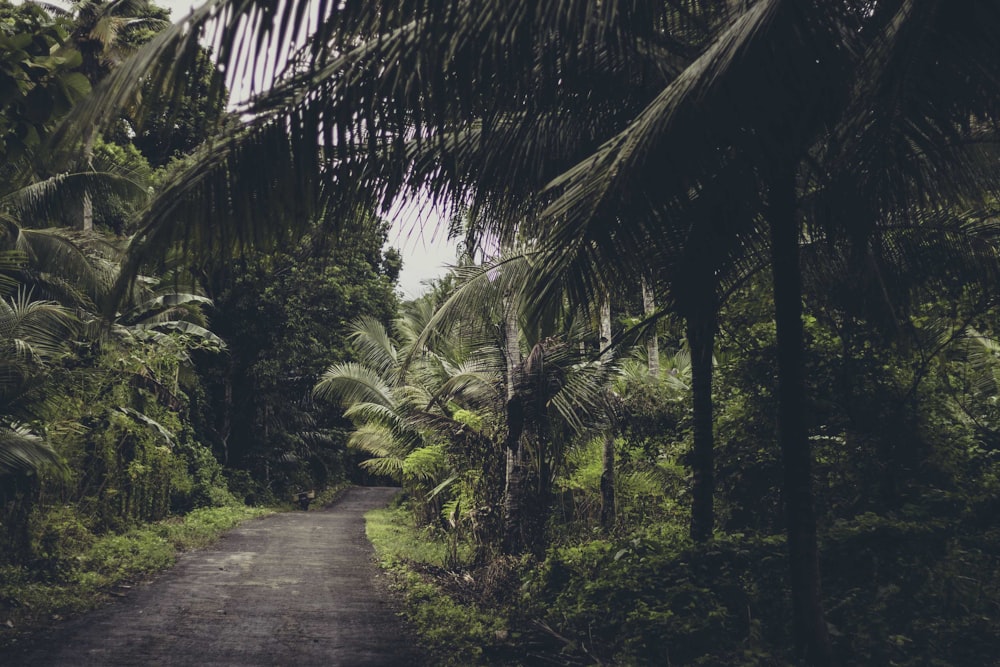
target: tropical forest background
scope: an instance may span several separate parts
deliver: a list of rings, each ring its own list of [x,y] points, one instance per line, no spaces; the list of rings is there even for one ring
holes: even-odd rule
[[[347,483],[400,485],[398,505],[369,516],[369,533],[425,645],[442,665],[987,665],[1000,655],[1000,247],[999,219],[1000,5],[980,0],[381,0],[210,0],[183,17],[143,0],[77,0],[61,5],[0,2],[0,645],[35,627],[80,611],[244,518],[285,507],[299,491],[316,491],[321,502]],[[460,244],[459,260],[416,299],[404,300],[398,282],[404,259],[389,243],[390,216],[406,208],[416,229],[431,208],[450,211],[447,233]]]

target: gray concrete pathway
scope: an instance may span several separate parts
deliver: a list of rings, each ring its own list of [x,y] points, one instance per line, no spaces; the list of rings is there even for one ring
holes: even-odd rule
[[[67,666],[90,665],[167,665],[230,666],[243,665],[416,666],[424,662],[394,611],[372,560],[372,549],[364,534],[363,513],[388,503],[397,489],[359,487],[351,489],[330,508],[280,514],[248,522],[226,534],[214,547],[183,555],[176,566],[147,585],[136,586],[124,599],[64,624],[0,660],[0,665]]]

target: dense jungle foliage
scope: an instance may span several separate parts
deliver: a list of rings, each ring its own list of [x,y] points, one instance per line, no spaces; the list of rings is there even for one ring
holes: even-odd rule
[[[395,310],[399,254],[386,246],[387,224],[359,210],[348,241],[335,243],[317,218],[311,231],[286,248],[245,254],[240,260],[176,255],[146,266],[123,297],[112,297],[129,236],[153,195],[193,158],[189,154],[226,120],[225,99],[207,95],[217,73],[206,50],[197,61],[190,90],[157,98],[157,116],[139,123],[124,112],[103,135],[94,137],[87,157],[67,158],[45,140],[76,103],[132,52],[168,25],[167,11],[143,4],[84,2],[54,16],[33,3],[0,6],[3,174],[0,196],[2,279],[2,353],[0,461],[0,616],[14,634],[21,622],[94,604],[92,597],[109,586],[172,562],[173,550],[204,543],[191,537],[252,515],[243,504],[283,504],[294,491],[333,487],[344,481],[352,469],[344,421],[338,410],[313,406],[310,389],[326,365],[353,356],[346,323],[362,314],[388,322]]]
[[[148,522],[286,500],[292,491],[352,481],[392,480],[402,487],[400,506],[370,516],[369,534],[402,590],[408,613],[441,664],[983,665],[1000,655],[1000,341],[998,335],[997,137],[1000,101],[1000,5],[976,0],[552,0],[450,0],[318,3],[314,11],[287,0],[211,0],[173,27],[162,10],[137,0],[78,0],[62,15],[32,4],[0,5],[0,134],[2,138],[0,302],[0,569],[16,585],[0,590],[0,611],[26,605],[30,586],[93,581],[78,568],[99,546]],[[448,207],[466,258],[419,299],[401,304],[394,292],[401,264],[380,214],[405,202]]]

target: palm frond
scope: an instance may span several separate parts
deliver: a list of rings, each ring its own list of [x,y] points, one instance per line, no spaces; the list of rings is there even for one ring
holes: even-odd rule
[[[359,424],[377,424],[392,429],[395,433],[400,433],[408,428],[401,415],[391,407],[383,404],[368,402],[356,402],[345,409],[344,416]]]
[[[212,306],[212,300],[201,295],[186,293],[172,292],[156,296],[145,301],[117,318],[121,324],[140,324],[145,323],[165,312],[169,312],[179,306],[197,305],[202,306]]]
[[[386,377],[398,371],[399,362],[397,348],[385,326],[375,318],[370,316],[362,316],[351,323],[349,327],[351,340],[359,349],[362,363]]]
[[[61,460],[55,451],[42,438],[23,427],[17,426],[13,428],[4,425],[0,430],[0,476],[29,471],[34,471],[46,464],[60,464]]]
[[[16,296],[8,300],[0,300],[0,343],[17,356],[28,359],[41,361],[59,356],[66,350],[66,345],[77,326],[76,319],[70,311],[53,302],[33,301],[29,292],[22,288]]]
[[[165,333],[180,334],[193,340],[203,347],[207,347],[217,350],[224,350],[227,346],[225,340],[206,328],[185,320],[172,320],[147,324],[139,324],[126,327],[140,337],[149,337],[154,340]]]
[[[157,421],[145,414],[129,407],[118,408],[124,414],[147,426],[155,432],[165,442],[168,447],[173,448],[176,444],[176,440],[175,435]]]
[[[531,268],[528,255],[520,251],[513,251],[481,266],[456,267],[455,271],[459,285],[442,305],[438,307],[410,347],[409,354],[403,363],[408,367],[433,336],[441,333],[459,322],[471,312],[502,308],[503,301],[518,293],[525,283],[526,274]]]
[[[21,225],[26,228],[50,227],[57,223],[68,225],[78,216],[84,197],[89,194],[99,211],[102,202],[116,197],[130,201],[143,202],[148,199],[149,193],[143,185],[129,177],[111,172],[85,171],[60,174],[36,181],[0,196],[0,207],[12,212]]]
[[[466,404],[476,407],[494,405],[502,396],[503,376],[501,370],[495,366],[489,367],[478,361],[473,361],[462,365],[441,384],[436,393],[436,399],[446,400],[459,400]]]
[[[326,370],[314,388],[313,395],[322,399],[335,401],[342,405],[347,406],[363,402],[379,404],[394,409],[398,404],[392,388],[378,372],[364,365],[352,362],[333,365]]]
[[[18,230],[14,247],[26,256],[28,269],[41,275],[49,274],[72,285],[87,296],[93,302],[99,302],[111,288],[117,276],[117,267],[105,258],[116,255],[115,248],[97,239],[86,238],[74,231],[59,228],[41,229],[23,229]]]

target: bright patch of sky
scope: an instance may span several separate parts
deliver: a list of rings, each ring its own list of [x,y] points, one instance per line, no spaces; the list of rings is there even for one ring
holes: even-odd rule
[[[403,268],[400,275],[399,285],[406,299],[416,298],[426,291],[426,282],[444,276],[450,266],[457,263],[457,241],[447,239],[448,216],[438,209],[413,203],[398,205],[386,216],[392,224],[388,240],[390,245],[400,250],[403,258]]]

